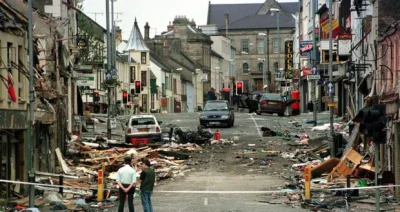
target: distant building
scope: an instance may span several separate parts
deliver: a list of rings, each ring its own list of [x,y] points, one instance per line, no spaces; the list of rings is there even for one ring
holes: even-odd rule
[[[284,57],[285,59],[284,42],[292,39],[292,34],[294,33],[295,21],[293,15],[297,12],[298,6],[297,2],[278,3],[274,0],[267,0],[263,3],[233,4],[209,4],[208,13],[207,27],[202,27],[203,31],[209,34],[215,34],[224,35],[232,41],[232,46],[237,49],[234,61],[236,69],[236,80],[240,80],[244,82],[244,88],[245,92],[249,92],[263,89],[263,80],[264,64],[266,67],[265,72],[266,82],[274,92],[278,92],[278,87],[275,81],[276,75],[279,69],[285,67]],[[280,39],[278,44],[277,26],[278,28],[278,17],[276,10],[279,10],[279,25]],[[278,52],[280,57],[278,62]],[[283,70],[284,73],[289,70]]]

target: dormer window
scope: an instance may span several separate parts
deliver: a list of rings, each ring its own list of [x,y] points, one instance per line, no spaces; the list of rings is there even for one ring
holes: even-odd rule
[[[141,64],[146,64],[147,61],[146,52],[141,52]]]

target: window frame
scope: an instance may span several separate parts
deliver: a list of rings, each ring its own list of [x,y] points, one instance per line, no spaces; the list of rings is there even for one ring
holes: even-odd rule
[[[265,54],[265,44],[264,40],[259,40],[257,44],[257,50],[258,54]]]
[[[242,73],[244,74],[248,74],[249,72],[249,64],[247,63],[243,63],[242,66]],[[247,66],[246,70],[245,67],[245,66]]]
[[[276,54],[279,53],[279,42],[278,38],[273,38],[272,41],[272,52]]]
[[[249,53],[250,52],[249,49],[250,51],[249,46],[249,39],[242,39],[241,42],[241,50],[242,50],[241,52]]]
[[[263,73],[264,69],[263,65],[264,67],[264,63],[263,62],[259,62],[261,63],[258,63],[257,69],[258,67],[258,72]]]
[[[146,64],[147,62],[147,52],[141,52],[141,64]]]

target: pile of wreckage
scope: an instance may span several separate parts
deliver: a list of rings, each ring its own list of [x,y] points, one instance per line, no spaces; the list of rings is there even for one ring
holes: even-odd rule
[[[326,135],[314,138],[309,138],[305,134],[292,137],[288,133],[275,132],[267,128],[263,128],[264,136],[279,136],[288,137],[292,140],[291,144],[297,146],[295,152],[282,152],[281,157],[285,158],[294,163],[290,169],[298,174],[289,177],[283,176],[290,182],[282,188],[281,193],[268,202],[274,204],[285,203],[291,205],[302,206],[311,209],[321,211],[330,211],[335,208],[358,209],[364,211],[375,210],[375,189],[356,189],[360,187],[375,186],[374,147],[374,143],[365,141],[363,136],[359,131],[360,124],[351,122],[346,122],[334,123],[334,136],[333,141],[335,157],[331,157],[329,138]],[[386,210],[394,210],[397,206],[393,188],[381,188],[380,208]],[[311,166],[311,200],[306,200],[304,194],[304,170],[307,166]],[[379,180],[381,185],[387,185],[394,184],[394,177],[392,173],[387,172],[383,172],[383,177]],[[310,131],[326,133],[330,130],[329,123],[324,125],[313,127]],[[280,200],[282,195],[288,196],[288,201]]]
[[[184,132],[179,129],[173,135],[166,138],[168,141],[156,144],[151,144],[139,147],[135,147],[128,144],[119,144],[114,141],[105,139],[100,136],[91,139],[79,138],[75,136],[68,142],[68,146],[65,158],[58,147],[55,151],[59,164],[59,174],[35,172],[35,182],[39,184],[35,186],[36,194],[39,194],[35,200],[35,206],[39,207],[47,207],[53,209],[66,209],[80,211],[90,208],[94,208],[105,209],[113,207],[118,194],[117,193],[116,175],[119,168],[123,166],[124,157],[131,156],[134,164],[145,158],[149,159],[156,172],[156,183],[160,183],[165,179],[171,179],[186,176],[184,174],[192,169],[187,165],[192,165],[189,160],[191,152],[201,152],[202,148],[198,143],[211,143],[212,134],[207,131],[200,134],[190,131]],[[101,203],[97,202],[98,176],[100,170],[103,170],[104,188],[104,201]],[[21,197],[15,200],[10,201],[13,209],[26,207],[28,203],[28,197]],[[193,139],[195,136],[197,143],[189,143],[187,139]],[[135,167],[139,176],[141,171],[139,167]],[[182,140],[175,140],[180,136]],[[61,189],[59,185],[65,186]],[[200,127],[197,132],[201,131]]]

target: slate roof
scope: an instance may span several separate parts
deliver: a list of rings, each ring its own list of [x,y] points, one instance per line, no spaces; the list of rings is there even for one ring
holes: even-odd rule
[[[125,51],[149,51],[149,50],[145,42],[141,33],[137,22],[135,17],[135,20],[134,25],[130,34],[127,45],[125,49]]]
[[[130,60],[130,61],[134,63],[138,63],[135,59],[131,57],[127,54],[118,54],[118,56],[122,58],[124,61],[129,62],[129,58]]]
[[[263,5],[263,3],[251,3],[249,4],[209,4],[208,19],[207,24],[216,24],[220,30],[225,29],[225,13],[229,14],[229,22],[228,29],[254,29],[277,28],[277,20],[276,15],[272,16],[270,12],[264,15],[257,14]],[[295,25],[295,21],[291,14],[295,14],[298,9],[298,2],[283,2],[279,4],[282,10],[280,14],[280,28],[293,28]]]

